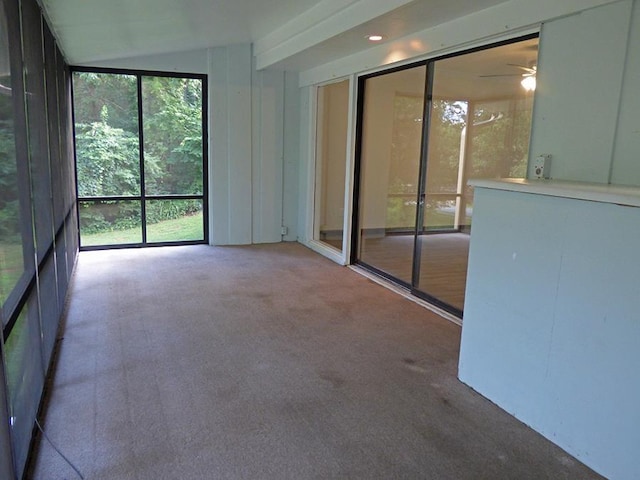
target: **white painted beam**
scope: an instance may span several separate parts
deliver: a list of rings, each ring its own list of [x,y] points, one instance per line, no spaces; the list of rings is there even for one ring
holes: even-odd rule
[[[270,34],[254,42],[254,54],[256,58],[256,69],[262,70],[276,63],[315,46],[335,36],[411,2],[413,0],[324,0],[311,9],[288,22]]]

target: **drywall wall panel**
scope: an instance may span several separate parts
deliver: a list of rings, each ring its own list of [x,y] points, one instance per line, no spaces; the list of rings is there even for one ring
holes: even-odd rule
[[[557,179],[607,183],[609,178],[625,61],[632,1],[625,0],[545,23],[541,32],[536,95],[532,126],[530,157],[545,154],[552,154],[551,177]]]
[[[639,119],[640,105],[640,47],[640,0],[635,0],[633,8],[631,28],[627,48],[627,56],[617,128],[611,177],[611,183],[640,186],[640,123]]]
[[[212,244],[249,244],[252,240],[252,85],[252,62],[250,45],[235,45],[211,49],[209,53],[209,70],[210,160],[210,189],[211,209],[210,236]]]
[[[459,371],[460,379],[600,473],[611,479],[628,480],[640,478],[640,465],[637,461],[637,449],[640,444],[640,410],[636,407],[640,394],[640,351],[637,347],[640,336],[640,280],[637,266],[640,259],[636,240],[640,235],[640,208],[530,194],[476,188]]]
[[[282,238],[281,228],[282,224],[283,164],[284,110],[284,72],[266,70],[259,72],[254,72],[253,95],[253,243],[281,242]]]

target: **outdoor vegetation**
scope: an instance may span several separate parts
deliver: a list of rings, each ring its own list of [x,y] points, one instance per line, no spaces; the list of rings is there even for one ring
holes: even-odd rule
[[[202,81],[198,79],[149,76],[141,77],[142,117],[142,132],[139,131],[138,104],[138,78],[133,75],[74,72],[74,102],[76,137],[78,188],[82,244],[120,244],[119,238],[132,238],[119,232],[141,230],[141,198],[143,181],[146,196],[203,195]],[[166,199],[145,202],[146,222],[148,226],[185,217],[201,218],[202,200]],[[175,241],[204,238],[201,222],[198,236],[176,232],[174,237],[156,241]],[[131,197],[133,200],[111,199],[103,197]],[[142,146],[144,162],[140,163]]]

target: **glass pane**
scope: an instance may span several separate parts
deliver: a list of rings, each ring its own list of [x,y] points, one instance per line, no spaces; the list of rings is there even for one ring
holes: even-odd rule
[[[147,202],[146,213],[147,217],[147,242],[203,241],[204,237],[203,204],[201,200],[153,200]]]
[[[420,230],[420,271],[418,289],[459,310],[463,310],[473,199],[473,191],[467,184],[470,178],[492,178],[525,176],[526,171],[534,92],[523,87],[522,80],[535,75],[538,39],[531,39],[450,58],[435,62],[428,142],[425,207]]]
[[[342,251],[343,241],[346,162],[347,154],[347,139],[349,96],[349,80],[323,86],[318,88],[317,114],[316,157],[316,183],[318,208],[315,220],[315,239],[322,241]]]
[[[142,243],[141,201],[88,201],[79,203],[80,228],[81,246],[116,245]]]
[[[73,79],[77,167],[78,196],[83,197],[116,196],[133,196],[140,195],[140,160],[138,134],[137,85],[136,77],[130,75],[74,72]]]
[[[202,194],[203,187],[202,80],[196,79],[158,77],[143,77],[142,82],[145,171],[146,195],[183,194]]]
[[[15,146],[14,125],[15,119],[13,105],[16,93],[12,87],[12,75],[11,71],[8,32],[8,26],[5,9],[0,7],[0,308],[2,306],[24,272],[22,240],[21,241],[20,205],[18,187],[17,159]]]
[[[414,236],[418,189],[418,180],[422,134],[426,65],[366,79],[362,127],[358,259],[407,283],[411,283],[412,273]]]
[[[43,376],[43,364],[41,354],[40,335],[37,312],[37,301],[34,294],[23,309],[6,342],[4,348],[10,418],[14,451],[18,472],[22,471],[26,461],[34,422],[39,403],[44,381]]]

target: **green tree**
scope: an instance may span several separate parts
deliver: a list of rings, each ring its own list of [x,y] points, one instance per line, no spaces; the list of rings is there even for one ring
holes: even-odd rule
[[[145,158],[156,163],[158,169],[148,177],[147,188],[155,194],[197,194],[202,192],[202,84],[200,80],[164,77],[143,77],[143,118],[145,145]]]
[[[119,128],[111,127],[108,123],[108,108],[103,104],[101,121],[88,124],[76,124],[77,173],[78,177],[78,195],[84,197],[140,195],[138,136]]]

